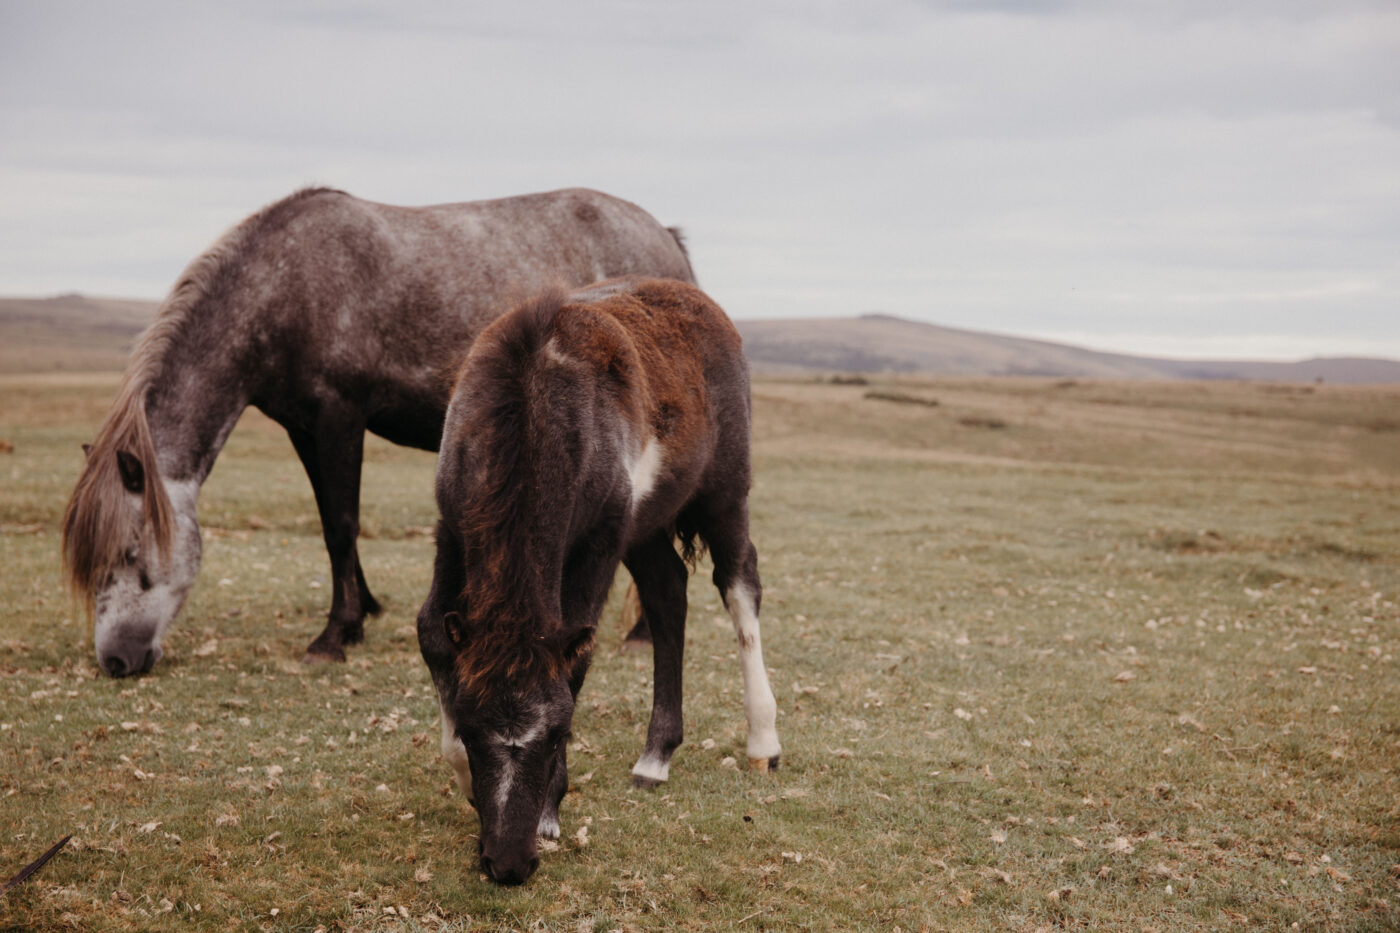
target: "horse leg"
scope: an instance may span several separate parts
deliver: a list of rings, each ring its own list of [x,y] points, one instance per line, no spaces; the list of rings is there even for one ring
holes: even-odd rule
[[[629,586],[625,596],[622,612],[623,624],[635,620],[624,639],[623,651],[627,651],[651,646],[652,640],[650,629],[645,613],[642,609],[637,592],[635,580]]]
[[[713,580],[732,619],[739,645],[744,689],[744,704],[748,728],[747,756],[752,770],[764,772],[778,767],[781,749],[776,729],[777,706],[763,659],[759,620],[762,589],[757,567],[757,552],[749,536],[747,499],[742,497],[719,508],[713,503],[704,503],[697,510],[699,533],[709,546],[714,565]]]
[[[545,805],[537,829],[537,835],[550,839],[558,839],[560,835],[559,806],[568,789],[567,752],[566,743],[561,743],[557,753],[557,763],[545,797]]]
[[[640,787],[654,787],[668,779],[670,758],[683,739],[682,694],[682,670],[687,599],[686,590],[688,571],[672,544],[670,534],[662,531],[630,549],[623,560],[636,584],[644,618],[648,621],[652,637],[654,673],[653,706],[644,751],[632,770],[633,785]]]
[[[362,642],[364,615],[380,613],[381,607],[369,591],[359,560],[356,543],[359,531],[358,504],[364,432],[363,419],[351,416],[337,417],[323,412],[313,432],[289,431],[294,445],[312,483],[331,566],[332,604],[326,627],[308,647],[304,661],[311,662],[321,660],[345,661],[344,645]]]

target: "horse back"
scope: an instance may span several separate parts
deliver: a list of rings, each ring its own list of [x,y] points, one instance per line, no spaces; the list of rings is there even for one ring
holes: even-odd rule
[[[436,448],[452,378],[465,351],[489,322],[523,299],[550,287],[573,288],[613,276],[643,274],[689,280],[694,276],[679,238],[635,204],[588,189],[571,189],[483,201],[413,207],[379,204],[326,188],[291,197],[254,217],[239,239],[237,255],[221,272],[220,291],[231,296],[232,326],[208,329],[208,337],[219,344],[204,350],[242,357],[251,402],[284,423],[303,421],[306,403],[330,395],[348,399],[367,414],[369,428],[399,443]]]

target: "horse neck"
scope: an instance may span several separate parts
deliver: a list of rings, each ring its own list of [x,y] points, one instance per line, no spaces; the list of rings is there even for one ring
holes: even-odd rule
[[[211,332],[220,322],[204,314],[171,340],[151,381],[146,400],[146,412],[156,449],[161,473],[168,481],[203,483],[248,402],[245,374],[241,372],[236,355],[230,352],[217,353],[201,352],[204,342],[198,339],[198,331]]]

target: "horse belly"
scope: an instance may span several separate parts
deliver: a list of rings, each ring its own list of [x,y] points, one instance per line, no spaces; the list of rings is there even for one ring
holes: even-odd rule
[[[374,412],[368,419],[367,426],[368,430],[394,444],[436,452],[439,448],[445,414],[445,407],[430,405],[402,405]]]

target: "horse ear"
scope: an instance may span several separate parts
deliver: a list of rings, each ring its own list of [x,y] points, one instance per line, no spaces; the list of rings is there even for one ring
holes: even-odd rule
[[[144,468],[139,458],[127,451],[121,450],[117,452],[118,464],[124,487],[129,492],[139,494],[144,491],[145,485]]]
[[[573,662],[591,651],[596,631],[596,626],[586,626],[579,629],[565,634],[565,644],[563,655],[569,662]]]
[[[449,638],[455,647],[460,649],[465,645],[467,638],[465,623],[459,612],[449,611],[443,617],[444,626]]]

